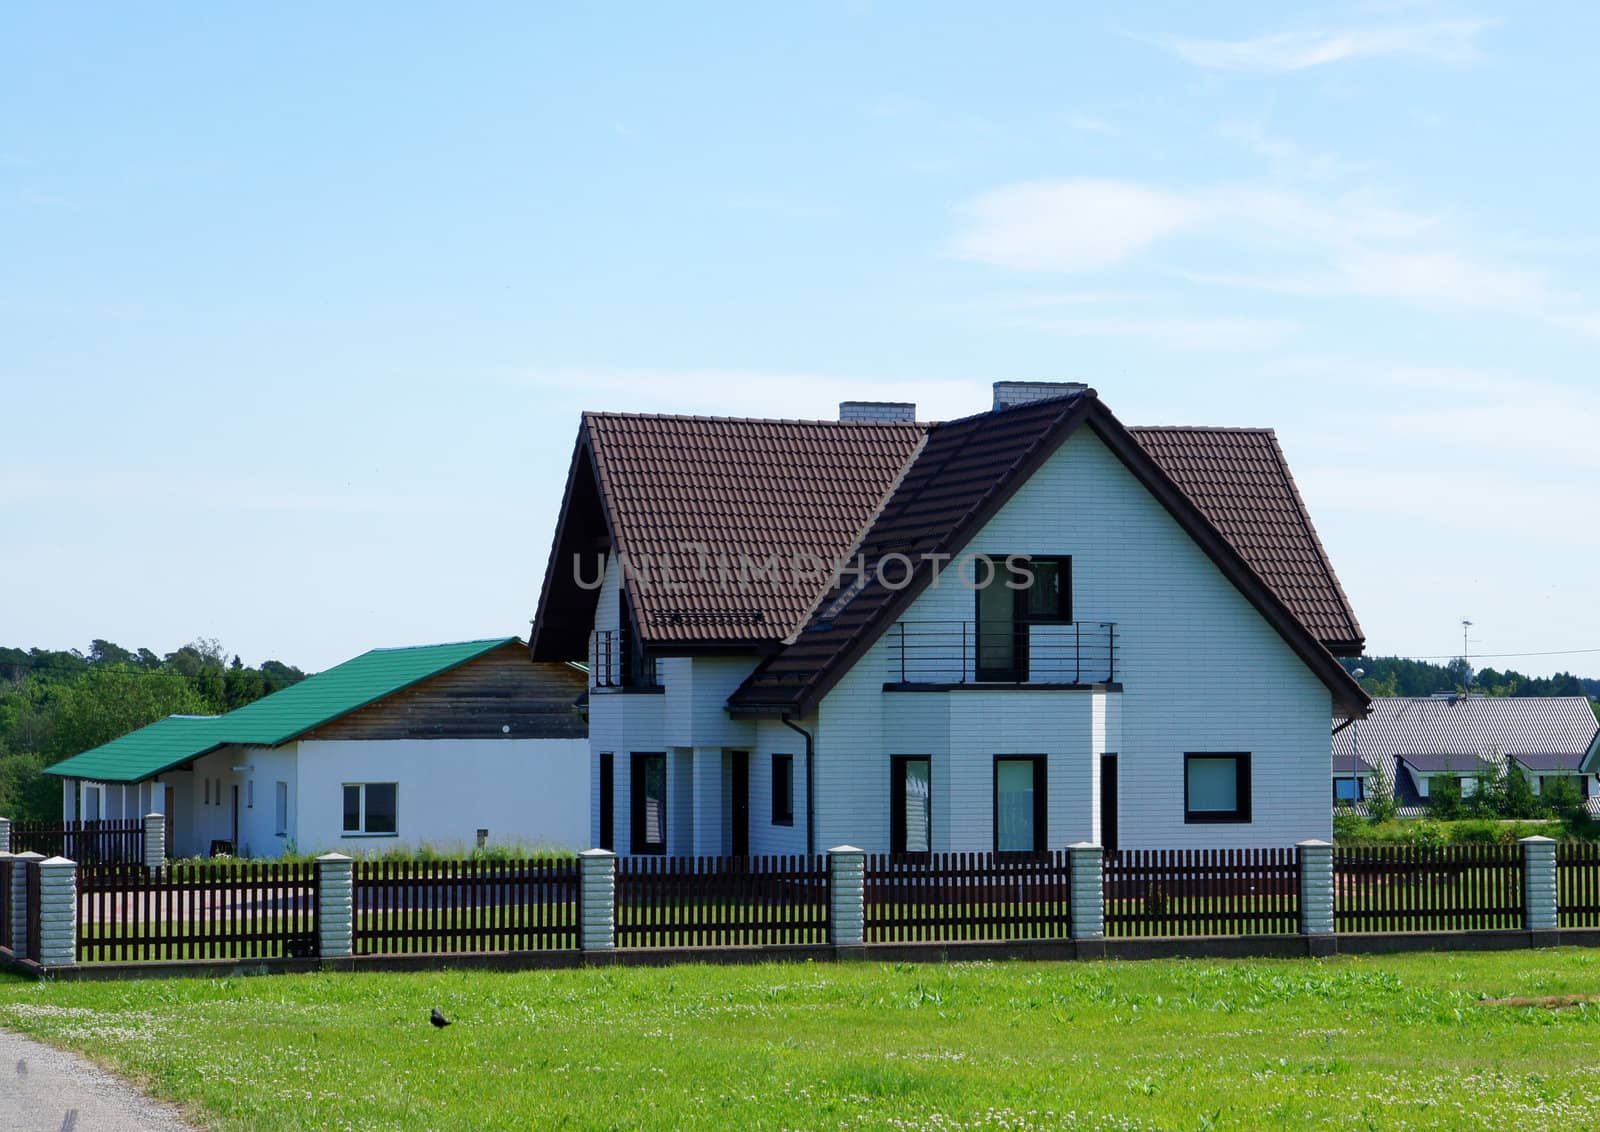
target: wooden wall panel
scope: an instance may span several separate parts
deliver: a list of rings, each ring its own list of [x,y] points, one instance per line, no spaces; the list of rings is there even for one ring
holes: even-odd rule
[[[575,703],[586,689],[585,675],[562,662],[531,662],[525,645],[512,643],[320,727],[302,739],[581,738],[588,736],[585,716]]]

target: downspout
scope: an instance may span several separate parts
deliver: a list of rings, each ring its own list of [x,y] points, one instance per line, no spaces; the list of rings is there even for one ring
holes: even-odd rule
[[[806,852],[809,857],[815,854],[814,822],[815,807],[814,802],[814,775],[813,771],[814,751],[814,736],[795,723],[787,716],[782,716],[781,721],[784,725],[802,736],[805,743],[806,826]]]

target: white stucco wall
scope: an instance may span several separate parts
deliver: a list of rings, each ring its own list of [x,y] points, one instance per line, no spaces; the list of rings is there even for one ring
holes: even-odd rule
[[[992,756],[1009,752],[1049,755],[1050,846],[1098,836],[1097,771],[1099,753],[1119,754],[1120,840],[1123,847],[1285,846],[1308,837],[1330,838],[1330,693],[1172,518],[1098,439],[1084,429],[1071,438],[978,534],[969,549],[987,553],[1072,554],[1074,618],[1116,622],[1120,696],[1081,691],[884,693],[890,643],[885,638],[828,694],[820,709],[817,778],[820,847],[843,840],[873,851],[889,848],[889,756],[928,753],[934,760],[934,839],[937,850],[992,848]],[[1253,819],[1249,824],[1184,824],[1183,755],[1205,752],[1251,752]],[[905,620],[971,620],[972,591],[949,580],[917,597]]]
[[[580,849],[587,844],[589,744],[584,739],[317,740],[298,743],[297,793],[293,799],[295,839],[300,852],[379,852],[396,845],[414,847],[425,842],[446,850],[473,847],[476,829],[488,828],[491,843],[517,842]],[[397,782],[398,835],[394,836],[346,835],[341,828],[344,783]],[[264,802],[258,785],[257,808]]]

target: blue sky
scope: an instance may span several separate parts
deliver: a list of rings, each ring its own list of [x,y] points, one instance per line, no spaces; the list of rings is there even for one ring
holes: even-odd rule
[[[580,409],[830,417],[843,398],[915,399],[929,418],[981,410],[993,379],[1088,380],[1126,423],[1275,426],[1375,651],[1428,655],[1458,652],[1463,615],[1482,654],[1600,649],[1596,589],[1600,310],[1592,56],[1600,9],[1404,3],[1337,7],[852,5],[773,6],[277,5],[10,5],[0,24],[0,643],[84,648],[92,636],[165,650],[207,635],[245,656],[323,667],[369,647],[527,631]],[[1600,673],[1599,653],[1495,660],[1533,672]]]

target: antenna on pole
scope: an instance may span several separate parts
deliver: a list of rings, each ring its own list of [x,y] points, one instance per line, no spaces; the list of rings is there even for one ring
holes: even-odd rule
[[[1463,668],[1465,675],[1465,684],[1468,691],[1470,691],[1472,682],[1472,668],[1468,659],[1469,649],[1469,640],[1468,631],[1474,624],[1470,619],[1463,617],[1461,621],[1463,636],[1463,647],[1462,652]]]

